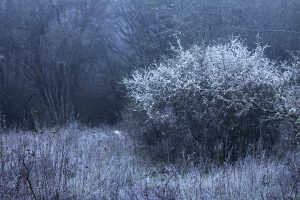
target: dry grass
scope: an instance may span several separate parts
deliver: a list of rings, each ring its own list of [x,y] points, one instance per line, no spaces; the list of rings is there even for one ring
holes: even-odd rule
[[[110,128],[100,128],[90,129],[74,123],[60,129],[45,130],[41,133],[35,133],[15,131],[10,131],[1,135],[0,140],[0,199],[128,199],[229,199],[299,199],[299,177],[296,170],[285,161],[276,161],[264,158],[248,158],[233,165],[226,165],[222,167],[212,167],[208,170],[203,167],[193,167],[189,165],[180,168],[169,165],[162,167],[155,167],[148,162],[136,156],[133,143],[127,136]],[[299,161],[299,157],[295,154],[295,158]],[[297,167],[296,160],[293,164]]]

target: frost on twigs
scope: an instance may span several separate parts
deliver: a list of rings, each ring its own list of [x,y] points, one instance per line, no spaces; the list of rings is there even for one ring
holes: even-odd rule
[[[269,109],[273,104],[268,97],[262,97],[261,93],[273,92],[278,89],[283,84],[284,80],[273,61],[269,60],[264,54],[265,46],[257,46],[254,50],[250,51],[244,43],[238,39],[233,39],[227,44],[223,45],[209,46],[205,48],[197,46],[185,51],[181,49],[175,58],[167,59],[158,64],[153,65],[150,69],[135,71],[130,79],[125,79],[124,82],[129,92],[129,96],[135,101],[138,108],[147,111],[148,116],[151,118],[157,115],[157,111],[165,115],[162,111],[167,108],[169,103],[180,97],[189,96],[189,98],[201,94],[202,100],[194,99],[199,104],[209,105],[217,101],[221,101],[226,102],[227,106],[240,110],[235,114],[241,114],[251,108],[263,107]],[[162,101],[164,105],[159,106]]]
[[[159,129],[164,127],[161,132],[179,136],[184,139],[189,138],[199,146],[204,145],[209,146],[209,141],[218,144],[217,140],[221,141],[221,146],[231,152],[232,145],[241,142],[240,147],[244,148],[247,144],[258,143],[258,138],[263,137],[263,130],[267,136],[272,131],[272,137],[276,137],[274,131],[275,125],[266,126],[266,123],[271,123],[290,116],[289,110],[293,109],[299,115],[299,80],[298,72],[295,66],[285,63],[276,63],[265,56],[264,52],[266,47],[259,44],[253,50],[249,50],[245,43],[237,38],[233,38],[228,44],[211,45],[206,47],[200,46],[194,46],[187,50],[179,49],[175,51],[176,55],[172,58],[166,59],[147,68],[133,72],[131,77],[123,81],[128,90],[128,95],[132,100],[133,110],[147,113],[147,119]],[[260,128],[264,123],[264,129]],[[186,145],[191,143],[185,141]],[[244,151],[245,149],[239,150],[235,151]],[[297,81],[298,85],[293,83]]]

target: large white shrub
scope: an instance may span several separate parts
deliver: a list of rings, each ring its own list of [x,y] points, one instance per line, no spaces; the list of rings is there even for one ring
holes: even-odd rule
[[[264,56],[264,47],[259,46],[251,52],[239,39],[234,39],[229,43],[224,45],[210,46],[203,48],[196,46],[186,51],[180,49],[176,57],[151,66],[152,69],[140,70],[135,71],[130,79],[125,79],[124,82],[129,92],[130,97],[137,103],[138,108],[146,111],[151,119],[155,111],[155,106],[158,100],[166,101],[172,99],[180,92],[201,93],[205,97],[212,95],[211,101],[218,99],[230,102],[231,106],[235,106],[242,109],[247,109],[261,104],[258,100],[260,94],[254,94],[250,96],[246,90],[261,86],[268,86],[275,90],[283,83],[284,79],[276,68],[275,63]],[[204,98],[204,102],[198,102],[208,104],[208,99]]]
[[[164,126],[173,136],[178,134],[182,137],[191,137],[193,141],[201,140],[207,143],[203,134],[211,134],[210,141],[220,139],[224,141],[223,135],[235,137],[241,136],[247,139],[238,139],[238,143],[243,140],[243,145],[249,144],[251,140],[258,141],[258,137],[262,137],[260,133],[250,133],[246,131],[257,131],[262,119],[279,119],[287,114],[286,110],[294,109],[297,90],[294,85],[292,90],[286,89],[294,77],[293,68],[283,63],[279,65],[265,56],[264,51],[266,47],[259,45],[253,50],[249,50],[243,41],[236,38],[225,44],[213,45],[205,47],[195,46],[185,51],[181,48],[177,49],[176,56],[170,59],[166,59],[159,63],[154,64],[146,69],[133,72],[132,77],[125,79],[124,83],[128,90],[129,97],[133,100],[133,110],[146,112],[147,118],[159,127]],[[236,144],[227,142],[228,147],[223,146],[223,148],[233,148]]]

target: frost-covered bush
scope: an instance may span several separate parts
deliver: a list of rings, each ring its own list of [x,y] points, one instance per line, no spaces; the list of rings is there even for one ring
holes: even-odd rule
[[[289,96],[284,88],[289,83],[292,76],[291,69],[287,69],[286,64],[278,65],[264,55],[265,46],[258,45],[255,49],[249,50],[242,40],[235,38],[228,43],[205,47],[195,46],[186,51],[181,48],[177,49],[175,57],[155,64],[146,69],[133,72],[132,77],[124,80],[129,96],[132,100],[132,111],[138,113],[145,113],[147,120],[145,124],[151,124],[153,129],[157,130],[156,137],[143,133],[149,139],[160,141],[159,145],[166,146],[167,155],[175,155],[184,151],[190,153],[198,152],[215,159],[235,158],[249,150],[257,150],[258,147],[272,149],[278,134],[276,126],[278,120],[282,118],[287,107]]]
[[[294,55],[291,63],[283,63],[283,68],[285,71],[285,77],[286,81],[284,86],[282,90],[283,90],[282,94],[283,104],[284,106],[281,107],[281,110],[285,111],[285,113],[289,119],[293,124],[293,133],[291,138],[289,138],[293,141],[291,142],[296,145],[296,147],[300,148],[300,55],[299,53],[295,55]]]

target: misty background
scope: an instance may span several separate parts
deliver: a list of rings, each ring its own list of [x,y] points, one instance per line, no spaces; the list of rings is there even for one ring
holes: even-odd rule
[[[114,124],[120,121],[124,110],[127,104],[126,91],[121,82],[124,77],[128,76],[132,70],[144,68],[150,64],[163,58],[172,56],[171,46],[178,46],[178,38],[185,49],[195,44],[212,44],[228,42],[230,36],[240,36],[248,45],[250,49],[255,47],[257,42],[269,45],[266,51],[267,57],[279,61],[288,60],[291,52],[299,49],[300,41],[300,2],[296,0],[248,0],[244,1],[236,0],[100,0],[0,0],[0,110],[6,119],[6,125],[10,127],[16,126],[32,130],[45,126],[51,126],[64,123],[71,120],[78,120],[86,124],[94,126],[100,124]]]

